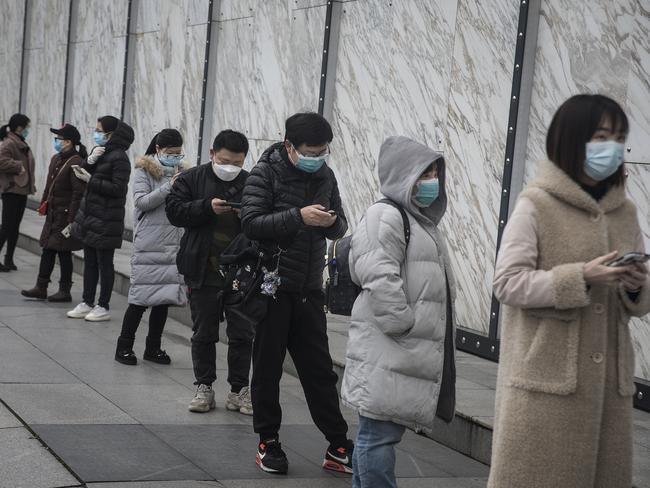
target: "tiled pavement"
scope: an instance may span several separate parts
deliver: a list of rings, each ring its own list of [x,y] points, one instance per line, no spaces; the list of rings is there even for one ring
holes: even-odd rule
[[[19,250],[16,260],[20,271],[0,275],[0,454],[0,488],[26,488],[87,486],[101,488],[187,488],[210,487],[250,488],[302,487],[317,488],[350,486],[350,480],[327,472],[319,468],[326,442],[312,425],[299,382],[286,374],[282,386],[284,421],[281,437],[290,459],[291,469],[288,477],[269,477],[254,466],[255,437],[252,431],[250,418],[226,411],[222,406],[227,392],[225,381],[225,346],[219,345],[218,353],[217,410],[207,414],[192,414],[186,410],[194,389],[187,326],[170,319],[164,338],[164,346],[174,361],[170,367],[141,362],[135,367],[124,366],[113,361],[114,348],[127,300],[118,294],[112,301],[113,321],[96,324],[66,319],[67,306],[22,300],[18,290],[33,285],[39,257]],[[484,487],[488,470],[486,466],[421,436],[409,432],[398,450],[398,473],[401,488],[435,487],[446,488]],[[135,350],[141,357],[147,328],[145,323],[139,332]],[[80,276],[72,292],[78,300],[80,294]],[[354,425],[354,414],[345,410],[345,417]]]

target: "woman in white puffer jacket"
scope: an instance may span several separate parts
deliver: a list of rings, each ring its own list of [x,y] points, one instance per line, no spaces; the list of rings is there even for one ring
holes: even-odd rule
[[[396,487],[394,446],[399,443],[406,427],[431,433],[436,414],[448,422],[453,418],[455,402],[454,330],[453,315],[454,286],[446,246],[438,225],[446,209],[445,164],[441,154],[405,137],[389,137],[382,146],[378,163],[381,194],[399,204],[407,213],[410,229],[410,239],[407,246],[402,217],[399,210],[389,205],[378,203],[369,208],[353,235],[350,253],[350,270],[353,281],[363,289],[353,307],[342,392],[343,403],[359,412],[360,424],[354,455],[354,488]]]

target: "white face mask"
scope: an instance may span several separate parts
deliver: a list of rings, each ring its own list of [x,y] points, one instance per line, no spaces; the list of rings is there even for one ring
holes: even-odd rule
[[[235,165],[217,164],[214,162],[212,162],[212,168],[216,176],[223,181],[228,182],[232,181],[237,178],[242,169],[241,167]]]

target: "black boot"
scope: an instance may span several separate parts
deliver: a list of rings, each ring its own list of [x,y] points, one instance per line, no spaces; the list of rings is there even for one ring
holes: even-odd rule
[[[11,257],[6,255],[5,258],[4,263],[4,267],[11,271],[17,271],[17,268],[13,261],[13,257],[11,255]]]
[[[144,354],[143,359],[160,364],[167,365],[171,363],[171,359],[166,353],[166,351],[160,349],[160,339],[155,339],[153,340],[148,337],[146,339],[146,346]]]
[[[47,297],[48,302],[63,303],[71,302],[72,298],[70,292],[72,286],[72,282],[59,282],[59,291],[56,293]]]
[[[133,345],[133,341],[128,340],[121,338],[118,338],[115,356],[115,360],[123,364],[128,365],[137,365],[137,357],[132,349]]]
[[[43,300],[47,299],[47,288],[50,280],[38,277],[36,285],[34,288],[27,290],[22,290],[21,295],[27,298]]]

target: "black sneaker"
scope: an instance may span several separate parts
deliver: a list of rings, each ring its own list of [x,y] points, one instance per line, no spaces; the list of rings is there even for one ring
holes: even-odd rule
[[[115,360],[123,364],[128,365],[137,365],[137,360],[136,356],[132,350],[126,350],[128,349],[121,350],[117,349],[115,355]]]
[[[283,474],[287,474],[288,470],[288,461],[285,452],[282,450],[281,445],[277,439],[272,439],[259,443],[258,450],[256,457],[256,463],[262,470],[268,473]]]
[[[354,448],[354,444],[351,440],[347,440],[345,446],[336,447],[332,445],[327,449],[323,463],[323,468],[329,470],[349,474],[353,473],[352,457]]]
[[[172,362],[170,358],[165,351],[159,349],[155,351],[149,351],[145,350],[143,357],[143,359],[160,364],[168,365]]]

